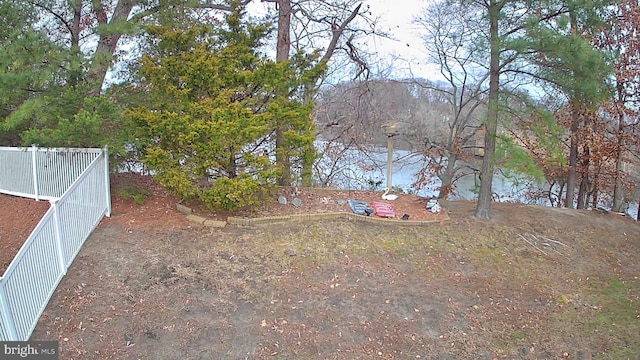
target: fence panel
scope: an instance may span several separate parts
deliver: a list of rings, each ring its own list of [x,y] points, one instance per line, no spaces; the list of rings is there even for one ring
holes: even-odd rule
[[[70,264],[73,260],[88,237],[98,224],[104,215],[109,213],[107,211],[108,206],[107,201],[109,195],[104,193],[107,186],[102,163],[103,157],[89,169],[81,177],[56,204],[59,213],[61,230],[64,235],[63,248],[63,254],[65,263]]]
[[[45,151],[38,151],[36,154],[36,170],[38,189],[41,196],[47,196],[59,198],[78,178],[89,165],[100,155],[102,150],[98,149],[48,149]]]
[[[6,297],[3,286],[1,284],[2,282],[0,281],[0,340],[11,339],[17,338],[15,335],[15,327],[9,315],[9,308],[7,304]]]
[[[0,192],[8,194],[37,199],[52,199],[60,197],[89,165],[94,160],[101,155],[103,149],[54,149],[33,147],[29,148],[16,148],[0,147]]]
[[[39,158],[37,152],[32,153],[35,159],[32,163],[40,175],[33,179],[41,179],[43,183],[35,189],[43,189],[45,194],[55,194],[66,186],[59,199],[53,197],[50,208],[31,234],[0,279],[0,341],[13,340],[25,341],[29,338],[55,289],[85,241],[98,224],[104,215],[110,216],[110,203],[108,161],[107,152],[100,149],[100,153],[85,151],[63,151],[43,152]],[[11,177],[0,172],[0,186],[17,181],[19,177],[15,176],[8,182],[4,180]],[[0,156],[5,153],[5,148],[0,148]],[[0,165],[6,165],[0,157]],[[54,172],[66,172],[55,176]],[[12,160],[20,158],[13,156]],[[44,166],[46,170],[40,170]]]
[[[31,197],[35,196],[34,190],[33,153],[27,148],[0,148],[0,191],[12,195]]]
[[[15,327],[15,332],[18,339],[27,340],[34,328],[37,321],[58,283],[64,275],[63,266],[58,255],[53,207],[51,207],[20,250],[8,268],[0,283],[0,287],[5,294],[9,314]]]

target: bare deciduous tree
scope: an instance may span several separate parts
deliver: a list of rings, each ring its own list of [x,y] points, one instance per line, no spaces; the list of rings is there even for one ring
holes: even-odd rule
[[[415,84],[435,92],[439,92],[449,107],[445,114],[448,131],[445,138],[441,142],[428,141],[425,145],[425,155],[430,159],[429,164],[434,164],[425,172],[434,171],[441,181],[438,198],[446,198],[452,190],[453,184],[462,169],[469,166],[468,162],[474,153],[479,154],[479,149],[468,151],[476,147],[476,140],[480,133],[479,112],[486,110],[486,91],[485,84],[488,74],[483,64],[478,62],[481,52],[475,45],[485,36],[479,31],[481,22],[477,9],[458,3],[449,3],[446,7],[441,3],[434,3],[414,20],[421,26],[425,48],[430,52],[431,62],[440,65],[440,73],[447,83],[437,85],[422,81],[415,81]],[[429,174],[424,173],[420,178],[425,182]],[[459,159],[467,162],[462,165],[458,164]],[[432,130],[427,127],[425,137]]]
[[[299,54],[317,53],[318,59],[316,65],[317,69],[327,70],[331,60],[335,58],[339,50],[356,68],[354,77],[368,76],[369,69],[366,61],[361,55],[357,43],[359,35],[373,33],[373,22],[368,15],[368,9],[364,8],[361,2],[352,0],[346,1],[322,0],[302,1],[280,0],[262,0],[262,2],[275,3],[278,10],[278,34],[276,48],[278,61],[286,61],[290,59],[292,49]],[[289,130],[285,123],[276,130],[276,161],[280,166],[282,172],[279,181],[280,185],[290,185],[292,180],[292,162],[284,148],[286,144],[284,133]],[[326,75],[326,71],[316,71],[314,77],[307,80],[307,85],[302,94],[305,102],[310,102],[314,97],[322,78]],[[307,184],[311,182],[309,177],[302,181]]]
[[[603,110],[611,115],[612,122],[618,124],[612,131],[617,142],[613,155],[615,162],[615,174],[612,210],[616,212],[621,212],[626,202],[624,188],[631,188],[628,184],[629,173],[626,164],[639,161],[637,157],[639,144],[638,130],[640,105],[640,85],[638,77],[638,59],[640,55],[640,7],[636,1],[620,2],[609,8],[608,16],[611,20],[612,27],[602,32],[596,38],[597,45],[610,53],[620,53],[614,63],[615,71],[615,90],[613,100],[604,105]]]

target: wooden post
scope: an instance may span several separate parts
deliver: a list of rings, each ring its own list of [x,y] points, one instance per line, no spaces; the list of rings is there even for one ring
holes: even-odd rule
[[[392,188],[392,173],[393,163],[392,165],[393,157],[393,135],[388,135],[387,140],[387,187],[390,191]]]
[[[396,122],[389,122],[381,126],[385,135],[387,136],[387,187],[390,191],[392,187],[393,150],[393,137],[398,135],[398,128],[399,124]]]

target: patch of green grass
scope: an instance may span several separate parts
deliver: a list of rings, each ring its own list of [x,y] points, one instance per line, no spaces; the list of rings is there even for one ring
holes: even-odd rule
[[[116,196],[126,199],[130,199],[134,201],[138,205],[143,205],[145,198],[152,194],[146,189],[142,189],[135,185],[131,183],[126,185],[122,187],[117,188],[115,191]]]
[[[609,320],[621,324],[626,323],[630,324],[637,323],[636,318],[640,309],[638,302],[631,299],[630,294],[631,287],[629,282],[622,280],[615,276],[611,276],[602,282],[598,282],[592,285],[594,292],[592,301],[595,303],[600,303],[603,309],[607,309],[606,316],[603,320]]]
[[[375,244],[384,252],[390,253],[393,257],[403,259],[401,258],[405,258],[415,251],[413,244],[408,244],[403,237],[394,234],[394,236],[391,236],[380,239],[379,243]]]
[[[640,325],[638,321],[640,314],[640,303],[637,299],[633,299],[631,294],[632,284],[638,281],[624,281],[614,275],[595,283],[592,287],[593,292],[589,298],[595,310],[583,319],[585,333],[597,333],[607,351],[601,359],[620,359],[635,358],[640,352],[640,346],[637,342],[637,336],[640,332]]]
[[[640,351],[640,346],[637,342],[640,326],[638,319],[640,315],[640,302],[632,291],[638,287],[637,280],[625,281],[616,276],[607,276],[597,279],[592,276],[587,285],[578,290],[579,294],[563,295],[556,298],[555,302],[562,306],[562,310],[554,315],[553,326],[555,336],[564,338],[569,337],[579,339],[598,353],[597,359],[635,359]]]
[[[526,332],[521,330],[517,330],[509,333],[507,343],[503,344],[507,348],[511,348],[521,344],[527,340],[529,336]]]

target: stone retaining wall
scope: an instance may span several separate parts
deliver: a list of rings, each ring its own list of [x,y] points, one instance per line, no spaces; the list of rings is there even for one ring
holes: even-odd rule
[[[416,226],[439,223],[449,220],[449,217],[445,215],[444,219],[425,221],[417,221],[389,219],[372,216],[358,215],[353,213],[341,212],[301,214],[252,218],[228,217],[226,222],[222,221],[210,220],[199,216],[193,215],[191,209],[181,204],[176,204],[178,211],[186,215],[188,220],[213,227],[224,227],[227,223],[242,226],[247,226],[288,222],[292,222],[313,221],[329,219],[344,219],[352,221],[358,221],[382,224],[390,224],[404,226]]]

